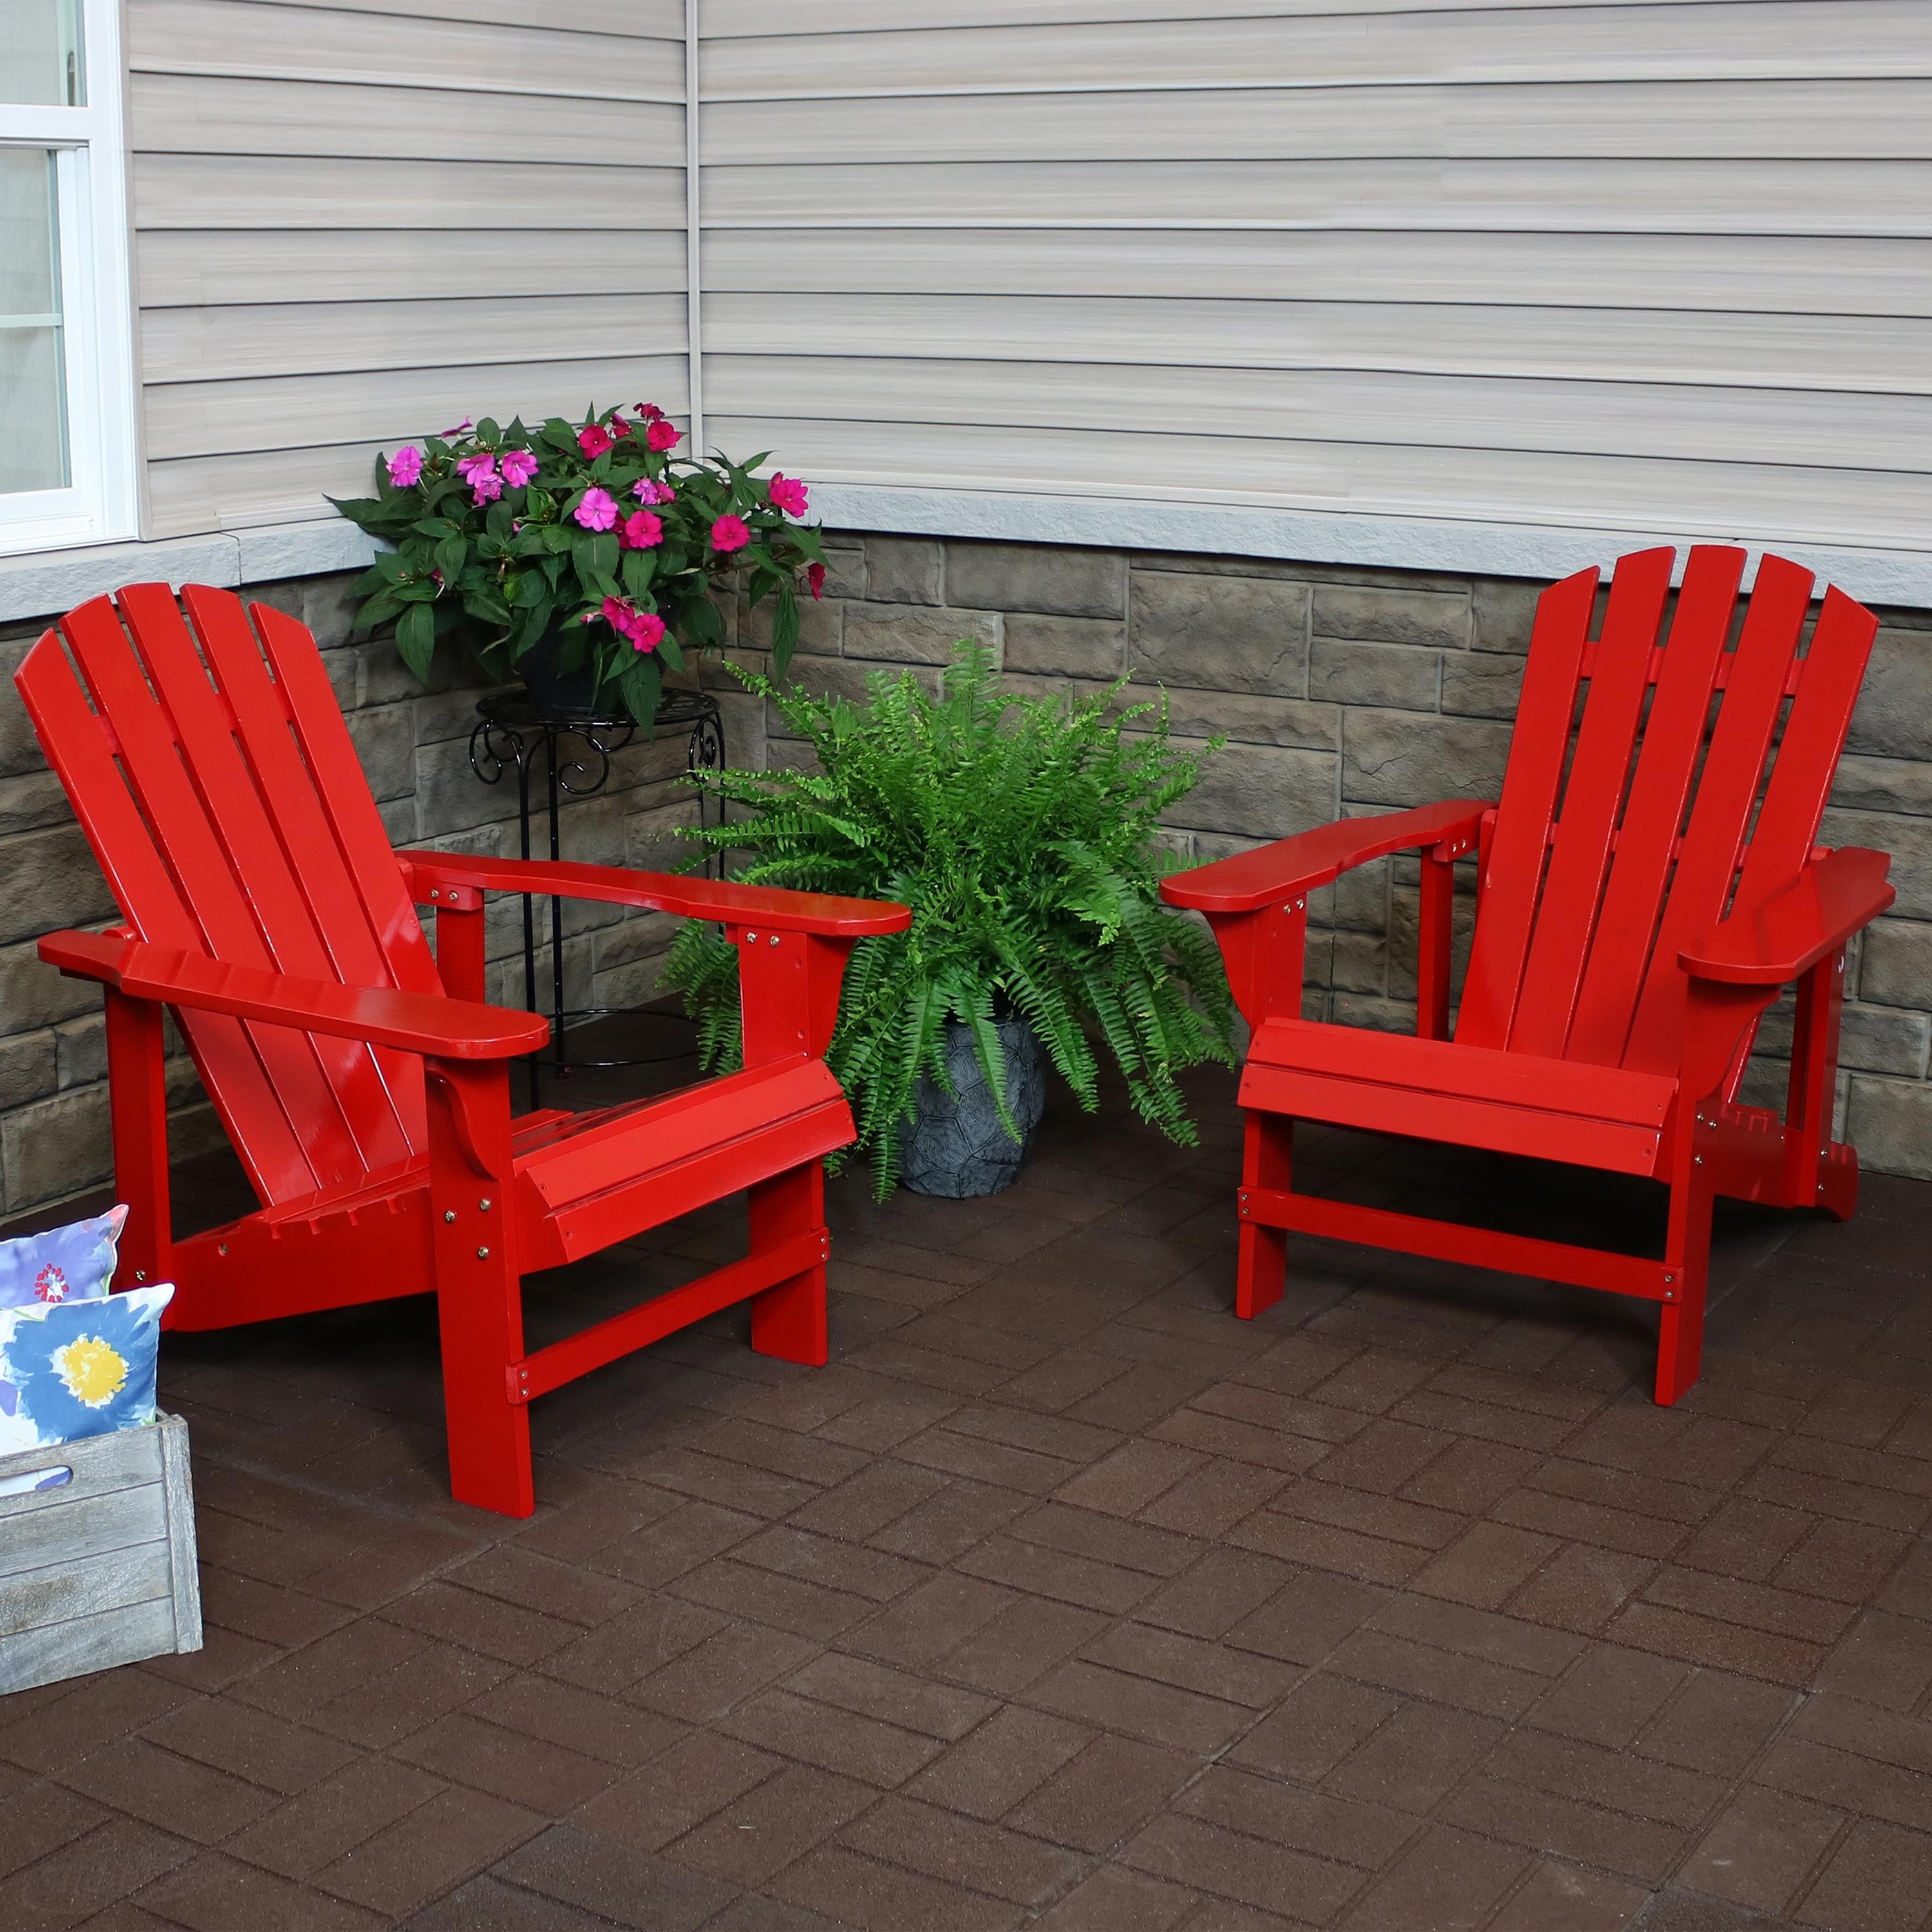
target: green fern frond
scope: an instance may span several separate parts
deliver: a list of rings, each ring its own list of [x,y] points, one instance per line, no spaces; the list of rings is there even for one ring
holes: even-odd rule
[[[719,822],[686,834],[745,883],[901,900],[914,910],[908,932],[863,940],[852,950],[828,1060],[845,1088],[880,1196],[896,1183],[902,1132],[924,1078],[946,1088],[946,1026],[963,1024],[1008,1132],[1015,1132],[998,1022],[1009,1013],[1024,1019],[1083,1108],[1099,1106],[1099,1043],[1122,1071],[1135,1111],[1183,1143],[1194,1138],[1178,1075],[1208,1059],[1232,1062],[1234,1012],[1216,948],[1199,926],[1160,904],[1158,885],[1178,862],[1159,841],[1162,815],[1192,787],[1218,741],[1173,749],[1164,700],[1118,708],[1122,686],[1083,697],[1018,698],[1003,692],[991,651],[964,640],[932,694],[908,671],[872,673],[864,704],[820,696],[732,667],[748,691],[766,700],[812,754],[818,768],[694,775],[720,806]],[[712,927],[686,926],[668,955],[664,982],[683,993],[707,1068],[735,1064],[741,1043],[736,955]]]

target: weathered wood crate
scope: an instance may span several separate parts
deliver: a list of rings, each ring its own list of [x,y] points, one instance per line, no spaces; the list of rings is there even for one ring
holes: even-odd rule
[[[0,1694],[16,1691],[166,1653],[198,1650],[203,1642],[186,1425],[178,1417],[164,1416],[157,1424],[0,1458],[0,1480],[67,1467],[72,1479],[58,1487],[0,1496]]]

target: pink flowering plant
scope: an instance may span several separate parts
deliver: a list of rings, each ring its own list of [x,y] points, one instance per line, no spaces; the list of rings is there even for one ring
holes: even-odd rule
[[[780,472],[758,476],[764,454],[742,464],[678,454],[682,433],[654,405],[592,411],[580,424],[554,418],[536,429],[484,419],[401,448],[379,460],[376,496],[335,501],[341,513],[392,548],[380,554],[358,586],[366,595],[357,622],[365,631],[393,621],[398,651],[418,679],[426,679],[440,640],[460,644],[492,676],[509,678],[531,649],[548,640],[557,674],[590,673],[596,708],[620,704],[647,724],[659,703],[662,665],[682,669],[685,655],[722,646],[724,631],[712,592],[742,586],[752,604],[774,598],[773,657],[782,672],[800,634],[799,592],[820,597],[826,573],[818,528],[800,522],[809,508],[806,485]]]

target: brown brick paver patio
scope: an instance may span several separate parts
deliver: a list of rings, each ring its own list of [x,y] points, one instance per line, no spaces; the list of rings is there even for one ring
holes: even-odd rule
[[[1238,1125],[1228,1076],[1199,1082],[1204,1146],[1176,1150],[1126,1120],[1052,1111],[1020,1184],[987,1201],[870,1200],[858,1175],[834,1186],[833,1363],[814,1372],[753,1356],[733,1315],[548,1397],[535,1411],[539,1513],[518,1526],[452,1504],[445,1491],[433,1310],[419,1301],[167,1342],[164,1400],[191,1424],[208,1632],[206,1651],[0,1700],[0,1932],[46,1928],[689,1932],[1251,1932],[1312,1924],[1343,1932],[1714,1932],[1777,1926],[1921,1932],[1932,1906],[1932,1185],[1871,1178],[1852,1224],[1739,1210],[1722,1220],[1705,1379],[1674,1412],[1648,1402],[1651,1312],[1608,1298],[1313,1243],[1297,1253],[1287,1301],[1252,1325],[1230,1313]],[[1658,1210],[1648,1191],[1556,1170],[1336,1133],[1306,1139],[1300,1184],[1576,1238],[1645,1239]],[[721,1213],[544,1280],[530,1300],[536,1340],[579,1325],[728,1256],[734,1228]],[[202,1222],[244,1204],[225,1157],[183,1171]]]

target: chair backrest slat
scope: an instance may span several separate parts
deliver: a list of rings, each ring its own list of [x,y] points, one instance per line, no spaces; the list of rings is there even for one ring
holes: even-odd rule
[[[1668,896],[1644,976],[1624,1054],[1625,1064],[1647,1070],[1672,1071],[1677,1064],[1688,990],[1678,953],[1721,917],[1733,891],[1753,812],[1777,731],[1810,602],[1813,574],[1784,560],[1766,556],[1761,562],[1711,739]],[[1822,796],[1836,765],[1835,750],[1821,772],[1810,778]]]
[[[175,725],[150,689],[146,670],[108,608],[97,603],[64,622],[62,628],[100,710],[106,716],[118,741],[122,764],[142,812],[156,830],[197,932],[196,949],[227,962],[272,970],[274,964],[234,871],[219,826],[211,820],[178,742]],[[313,1042],[299,1033],[251,1025],[250,1032],[284,1111],[304,1144],[316,1186],[353,1177],[360,1165],[353,1137]],[[143,938],[141,908],[123,908]],[[184,1030],[193,1038],[193,1024],[184,1015]]]
[[[1506,1045],[1532,930],[1556,806],[1562,776],[1600,574],[1590,568],[1550,586],[1540,598],[1498,812],[1485,861],[1483,903],[1465,982],[1455,1037],[1472,1044],[1497,1048]]]
[[[1582,724],[1577,736],[1508,1043],[1519,1051],[1553,1057],[1562,1052],[1597,920],[1647,691],[1648,674],[1668,597],[1673,554],[1654,550],[1626,556],[1616,565]]]
[[[322,818],[286,725],[264,731],[263,708],[280,710],[260,649],[235,598],[189,591],[184,599],[208,660],[204,665],[172,598],[160,586],[139,586],[123,593],[121,607],[180,736],[182,752],[212,821],[226,844],[277,968],[293,975],[379,986],[393,983],[359,909],[344,891],[331,891],[333,843],[315,837]],[[336,1091],[364,1168],[386,1166],[409,1156],[412,1137],[390,1087],[392,1076],[408,1091],[410,1056],[379,1054],[356,1042],[314,1036],[315,1051]]]
[[[434,963],[412,912],[405,938],[416,941],[413,949],[383,944],[341,849],[292,728],[289,693],[267,670],[260,640],[233,599],[189,586],[182,598],[232,716],[238,740],[274,825],[293,882],[308,907],[325,956],[316,970],[348,983],[430,992],[440,990]],[[377,1047],[369,1051],[391,1120],[375,1108],[381,1143],[368,1148],[372,1165],[385,1165],[426,1144],[422,1067],[418,1057]],[[293,623],[271,607],[256,604],[250,612],[257,625],[269,616]],[[304,628],[296,626],[312,661],[320,662]],[[382,855],[393,889],[399,875],[386,849]]]
[[[1709,721],[1713,693],[1719,682],[1746,554],[1741,548],[1708,545],[1691,552],[1670,626],[1669,649],[1661,651],[1640,754],[1618,835],[1616,854],[1569,1030],[1561,1046],[1565,1056],[1610,1066],[1620,1064],[1660,917]]]
[[[43,744],[124,916],[151,942],[192,952],[206,950],[164,850],[128,786],[114,749],[115,736],[94,710],[55,633],[50,631],[28,654],[15,679]],[[246,1120],[250,1130],[235,1138],[252,1181],[265,1200],[292,1197],[313,1188],[315,1178],[299,1136],[280,1106],[274,1082],[244,1024],[226,1016],[199,1016],[190,1044],[210,1095],[220,1094],[224,1119]]]
[[[1727,649],[1744,554],[1731,546],[1697,546],[1690,553],[1666,643],[1658,644],[1674,554],[1658,550],[1627,556],[1618,565],[1599,642],[1586,636],[1597,578],[1589,572],[1552,586],[1540,599],[1502,796],[1488,846],[1481,904],[1456,1037],[1528,1054],[1667,1072],[1678,1064],[1688,993],[1678,954],[1729,910],[1750,910],[1795,879],[1815,840],[1876,626],[1872,614],[1836,590],[1828,592],[1806,654],[1798,656],[1814,582],[1810,572],[1778,557],[1763,557],[1734,650]],[[1579,684],[1588,692],[1573,730]]]
[[[250,607],[293,730],[306,760],[320,811],[332,831],[335,849],[357,894],[374,938],[401,990],[441,994],[442,984],[320,654],[306,626],[270,606]]]
[[[142,938],[226,961],[305,976],[436,993],[441,986],[311,637],[293,620],[254,608],[279,622],[274,652],[302,681],[304,698],[284,689],[232,592],[195,587],[186,595],[200,644],[164,586],[140,586],[82,607],[62,622],[73,664],[51,632],[30,653],[18,680],[38,731],[129,922]],[[290,1200],[406,1159],[424,1144],[420,1060],[298,1030],[184,1012],[179,1017],[209,1092],[265,1201]],[[295,721],[298,709],[312,710],[319,683],[328,714]],[[340,827],[353,825],[360,842],[352,861]],[[332,795],[347,789],[362,801],[363,816]],[[362,890],[365,877],[386,890],[372,906]]]

